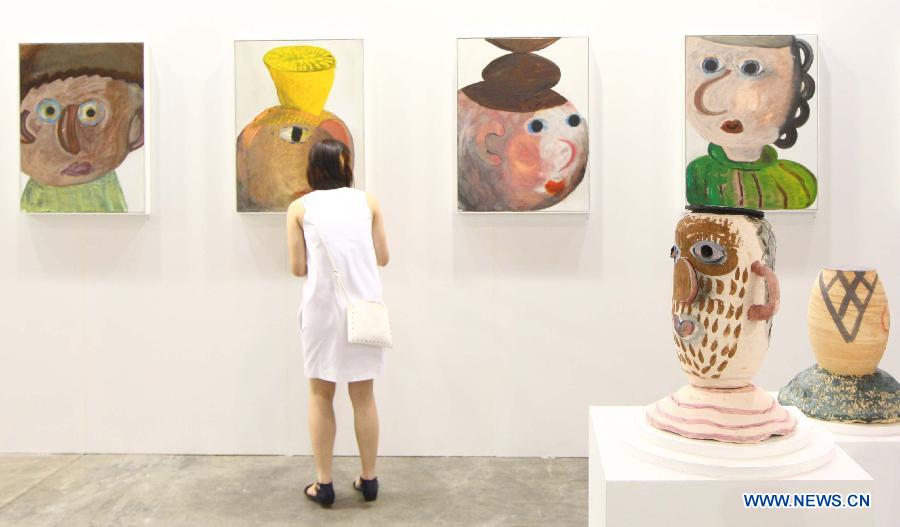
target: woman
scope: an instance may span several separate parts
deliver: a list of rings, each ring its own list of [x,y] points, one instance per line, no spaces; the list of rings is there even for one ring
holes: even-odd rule
[[[382,292],[377,266],[386,266],[389,258],[382,214],[375,199],[364,192],[352,188],[353,180],[350,152],[343,143],[331,139],[318,142],[310,151],[307,176],[312,192],[293,202],[287,211],[287,233],[292,271],[295,276],[306,276],[300,313],[300,324],[306,376],[310,378],[309,425],[317,472],[317,482],[305,487],[307,498],[329,507],[335,500],[332,478],[332,460],[336,428],[333,404],[336,382],[347,382],[354,411],[354,421],[362,468],[361,475],[352,483],[355,489],[361,491],[368,502],[377,499],[378,485],[375,469],[379,426],[373,391],[373,379],[383,370],[383,348],[348,343],[346,323],[347,300],[340,291],[333,272],[336,265],[348,295],[354,299],[381,301]]]
[[[708,205],[763,209],[805,209],[816,203],[817,179],[811,171],[798,162],[780,158],[772,145],[785,149],[794,145],[798,136],[797,129],[806,123],[810,115],[809,101],[815,93],[815,82],[809,73],[813,60],[812,47],[805,41],[790,35],[775,36],[693,36],[686,39],[686,83],[685,106],[688,120],[701,136],[709,142],[708,154],[692,160],[686,170],[687,202],[692,205]]]

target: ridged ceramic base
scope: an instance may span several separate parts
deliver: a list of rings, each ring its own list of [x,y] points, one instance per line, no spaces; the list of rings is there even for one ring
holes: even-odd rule
[[[702,388],[688,385],[648,407],[646,414],[648,422],[654,427],[694,439],[705,439],[733,443],[758,443],[774,435],[790,435],[796,427],[796,419],[775,401],[771,395],[754,385],[733,389],[718,389]]]
[[[900,383],[887,373],[880,369],[871,375],[856,376],[835,374],[818,366],[814,365],[798,374],[795,378],[780,390],[778,399],[781,404],[796,406],[807,415],[814,418],[829,421],[853,423],[900,423]]]
[[[788,436],[777,436],[758,443],[728,443],[717,441],[698,441],[652,427],[644,415],[634,415],[634,427],[627,431],[626,442],[630,454],[644,461],[673,470],[720,479],[743,480],[778,479],[790,477],[816,469],[828,463],[836,453],[835,440],[824,427],[816,424],[796,408],[784,407],[798,423],[794,432]]]

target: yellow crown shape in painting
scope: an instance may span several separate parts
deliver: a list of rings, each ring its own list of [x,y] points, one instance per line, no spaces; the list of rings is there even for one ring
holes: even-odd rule
[[[280,103],[284,106],[304,111],[317,116],[322,113],[334,81],[336,61],[333,55],[326,49],[313,46],[285,46],[272,49],[264,55],[263,60],[275,85]]]

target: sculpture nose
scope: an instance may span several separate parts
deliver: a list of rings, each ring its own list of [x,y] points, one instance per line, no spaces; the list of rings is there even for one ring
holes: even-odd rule
[[[698,284],[695,271],[689,261],[683,257],[679,257],[675,263],[673,281],[673,299],[678,302],[687,304],[691,304],[695,300],[698,293]]]
[[[60,145],[68,153],[74,155],[79,153],[81,149],[78,133],[78,121],[77,117],[78,105],[69,105],[63,110],[57,125],[57,134]]]

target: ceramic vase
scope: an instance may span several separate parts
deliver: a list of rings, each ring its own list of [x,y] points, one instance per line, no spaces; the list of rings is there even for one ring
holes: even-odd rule
[[[808,309],[808,327],[810,343],[819,365],[830,372],[842,375],[864,375],[874,373],[886,349],[889,334],[890,318],[887,297],[876,269],[845,269],[827,268],[821,270],[811,290]]]
[[[770,226],[760,211],[714,207],[695,207],[678,222],[671,254],[674,264],[672,310],[673,336],[677,358],[689,381],[688,385],[652,405],[647,412],[648,421],[655,427],[688,437],[740,443],[760,442],[772,436],[791,434],[796,426],[795,419],[766,392],[753,385],[752,378],[758,372],[768,351],[772,319],[779,307],[780,294],[777,276],[774,271],[775,238]]]
[[[873,269],[846,267],[833,267],[820,270],[813,284],[809,299],[808,316],[809,339],[817,364],[801,372],[779,392],[779,402],[794,405],[809,416],[824,420],[857,423],[900,423],[900,384],[886,372],[877,368],[886,348],[890,330],[890,313],[884,287],[877,271]]]

